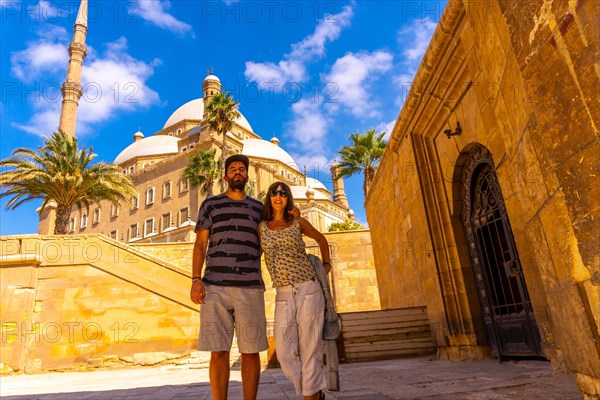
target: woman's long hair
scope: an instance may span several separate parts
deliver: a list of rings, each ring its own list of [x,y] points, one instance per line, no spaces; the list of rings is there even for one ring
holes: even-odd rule
[[[275,190],[280,186],[286,191],[287,195],[287,201],[286,206],[284,212],[284,219],[287,221],[294,219],[290,212],[294,207],[292,194],[289,186],[283,182],[275,182],[269,186],[266,197],[264,201],[263,210],[263,220],[268,221],[273,220],[273,210],[271,204],[271,191],[275,189]]]

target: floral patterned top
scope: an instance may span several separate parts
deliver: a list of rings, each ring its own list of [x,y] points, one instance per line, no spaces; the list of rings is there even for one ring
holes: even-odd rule
[[[285,286],[296,285],[303,282],[317,279],[316,271],[308,259],[298,218],[294,220],[290,226],[281,230],[272,230],[268,228],[265,221],[260,222],[259,229],[262,249],[265,255],[265,260],[275,288]]]

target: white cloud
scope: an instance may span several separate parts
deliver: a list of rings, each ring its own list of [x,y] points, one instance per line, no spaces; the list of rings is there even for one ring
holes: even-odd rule
[[[193,31],[190,25],[177,19],[166,11],[170,9],[171,5],[170,0],[138,0],[139,16],[145,20],[163,29],[169,30],[177,34],[181,35],[189,33],[193,36]]]
[[[253,81],[261,85],[269,85],[277,82],[279,90],[288,82],[302,83],[307,79],[306,64],[313,59],[323,57],[325,53],[325,48],[326,44],[335,40],[340,36],[342,29],[349,26],[354,12],[350,6],[345,6],[341,12],[337,14],[328,16],[317,24],[314,32],[299,42],[292,44],[292,49],[291,53],[284,55],[283,60],[276,62],[270,62],[258,63],[251,61],[246,62],[246,66],[245,75],[248,81]]]
[[[46,0],[41,0],[35,5],[31,5],[27,6],[27,12],[30,17],[37,21],[55,22],[57,18],[62,17],[65,13]]]
[[[322,111],[320,103],[315,102],[309,99],[302,99],[292,105],[292,119],[287,125],[284,134],[285,137],[291,138],[290,146],[292,150],[292,156],[302,170],[305,165],[308,168],[316,168],[316,166],[324,166],[328,161],[326,155],[325,141],[327,134],[327,129],[329,122],[328,118]]]
[[[390,70],[392,66],[393,57],[390,53],[383,51],[376,51],[372,53],[364,52],[356,53],[349,53],[341,58],[337,59],[329,73],[323,76],[327,84],[333,84],[337,89],[337,93],[333,95],[331,100],[336,101],[336,103],[328,103],[329,110],[334,112],[339,110],[342,107],[357,117],[361,118],[370,117],[376,117],[380,114],[377,108],[377,103],[370,94],[370,89],[373,83],[381,74]]]
[[[20,0],[0,0],[0,8],[2,8],[16,5],[16,4],[20,3]]]
[[[31,82],[38,78],[41,73],[55,73],[65,68],[68,62],[69,55],[65,41],[68,36],[66,29],[52,25],[45,25],[36,32],[41,37],[37,41],[29,42],[26,49],[11,54],[11,71],[14,76],[25,82]]]
[[[29,133],[41,136],[50,136],[53,132],[57,131],[60,112],[60,102],[47,104],[45,108],[36,112],[26,124],[21,124],[13,121],[10,125],[16,128]]]
[[[402,53],[405,57],[407,62],[413,63],[416,62],[418,66],[429,44],[430,40],[437,25],[437,23],[432,21],[427,17],[423,19],[414,20],[411,25],[402,29],[399,33],[398,38],[399,45],[403,45],[407,42],[404,40],[408,37],[411,37],[408,47],[406,47]]]
[[[68,62],[69,56],[65,45],[58,43],[50,43],[43,41],[31,44],[27,49],[19,52],[13,53],[11,57],[12,68],[11,69],[14,76],[25,82],[31,82],[38,78],[41,73],[55,73],[63,69]]]
[[[315,57],[322,57],[325,53],[325,47],[326,43],[334,41],[340,36],[342,29],[349,26],[354,13],[350,6],[345,6],[341,12],[337,14],[328,16],[319,22],[313,34],[309,35],[300,42],[292,44],[292,51],[289,57],[290,59],[305,60],[307,61]]]
[[[246,62],[246,67],[245,74],[248,80],[256,82],[260,85],[271,87],[279,91],[284,86],[286,82],[300,82],[304,80],[306,72],[305,67],[302,63],[295,61],[287,61],[283,60],[276,64],[268,62],[266,63],[255,63],[250,61]]]
[[[397,40],[399,45],[404,49],[401,52],[402,60],[400,64],[403,72],[392,78],[395,85],[400,89],[399,94],[395,100],[395,105],[401,108],[408,95],[412,81],[428,46],[437,24],[426,17],[425,19],[415,20],[408,26],[399,31]]]
[[[383,132],[385,132],[384,138],[386,141],[389,140],[391,133],[396,122],[396,119],[393,120],[388,122],[383,122],[377,125],[375,128],[376,133],[379,134]]]
[[[99,57],[91,47],[82,70],[82,81],[83,95],[80,100],[77,124],[77,133],[81,135],[92,131],[94,125],[111,118],[121,111],[128,112],[160,102],[159,94],[147,86],[146,82],[152,75],[156,66],[160,64],[160,59],[148,63],[136,59],[128,54],[127,41],[123,37],[113,42],[107,43],[105,52]],[[16,53],[11,57],[12,71],[15,77],[24,82],[39,82],[40,91],[34,101],[30,102],[33,109],[33,116],[25,123],[15,121],[11,125],[26,132],[42,135],[47,135],[56,130],[59,122],[61,99],[60,92],[56,96],[45,91],[50,83],[57,89],[65,79],[68,60],[67,43],[59,40],[49,44],[44,37],[37,41],[29,42],[26,49]],[[60,30],[49,29],[48,32],[55,32],[60,37]],[[61,55],[53,57],[54,53]]]
[[[286,132],[294,138],[294,142],[304,149],[321,149],[323,140],[326,136],[327,119],[320,109],[320,103],[315,102],[308,99],[302,99],[292,105],[292,110],[293,118]]]
[[[331,165],[329,158],[326,155],[317,153],[309,153],[305,152],[297,153],[292,152],[292,156],[296,162],[301,171],[304,172],[304,167],[308,176],[319,180],[325,184],[331,181],[331,177],[329,169]]]
[[[102,58],[97,58],[84,67],[82,73],[82,84],[84,88],[84,95],[80,104],[78,121],[85,126],[108,119],[115,111],[132,111],[137,108],[150,106],[160,101],[158,93],[148,87],[145,83],[153,74],[155,66],[159,64],[159,60],[148,63],[135,59],[127,53],[127,43],[125,38],[121,37],[116,41],[107,44],[107,50]]]

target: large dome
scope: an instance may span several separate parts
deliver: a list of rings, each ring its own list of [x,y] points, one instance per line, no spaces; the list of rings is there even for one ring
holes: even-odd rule
[[[164,129],[186,119],[196,120],[200,120],[203,118],[204,110],[204,105],[203,98],[197,98],[199,99],[192,100],[179,107],[169,118],[163,127]],[[252,128],[246,118],[240,113],[240,116],[234,121],[238,124],[249,131],[253,132]]]
[[[120,164],[139,156],[144,156],[164,154],[174,154],[178,153],[178,138],[173,136],[163,135],[155,135],[137,141],[131,144],[127,147],[115,158],[114,163]]]
[[[291,156],[284,150],[280,147],[266,140],[251,138],[253,139],[247,139],[242,141],[243,145],[242,154],[243,154],[249,157],[257,157],[280,161],[285,164],[299,171],[301,171]]]

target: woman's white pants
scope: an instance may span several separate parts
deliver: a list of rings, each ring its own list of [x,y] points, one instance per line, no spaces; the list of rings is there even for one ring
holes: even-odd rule
[[[275,311],[275,337],[277,358],[285,375],[294,384],[297,395],[308,396],[326,388],[323,366],[322,343],[321,339],[324,320],[324,299],[320,283],[316,281],[308,281],[297,285],[277,288]]]

